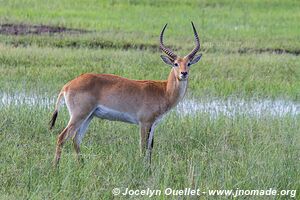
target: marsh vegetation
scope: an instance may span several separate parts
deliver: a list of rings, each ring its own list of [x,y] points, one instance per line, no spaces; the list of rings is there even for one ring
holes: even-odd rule
[[[2,1],[0,8],[0,120],[0,199],[113,199],[112,188],[153,189],[177,188],[224,189],[267,189],[271,188],[300,190],[300,118],[299,114],[300,86],[300,41],[299,37],[300,5],[297,1],[177,1],[100,1],[87,2],[66,0],[46,2],[32,0],[28,1]],[[82,151],[85,161],[84,167],[77,165],[71,142],[65,146],[59,171],[53,170],[52,165],[57,135],[68,121],[68,112],[64,108],[53,131],[49,131],[48,125],[54,106],[54,101],[61,87],[68,81],[85,72],[117,74],[132,79],[166,79],[170,70],[159,59],[158,38],[162,26],[168,21],[169,27],[165,34],[165,44],[173,48],[179,54],[185,54],[190,51],[194,44],[190,22],[191,18],[197,27],[202,44],[203,59],[191,68],[188,93],[184,101],[160,123],[156,130],[151,175],[147,172],[139,150],[139,138],[138,127],[124,123],[96,120],[92,122],[82,144]],[[20,34],[8,30],[7,23],[19,28],[21,23],[28,28]],[[45,31],[36,32],[43,26],[48,27]],[[56,27],[58,31],[51,31],[50,27]],[[219,199],[228,199],[223,196]]]

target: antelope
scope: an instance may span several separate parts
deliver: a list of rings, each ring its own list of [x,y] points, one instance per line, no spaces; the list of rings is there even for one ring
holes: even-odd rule
[[[140,145],[141,151],[151,163],[151,153],[153,148],[154,130],[157,125],[164,115],[179,103],[185,95],[187,90],[190,66],[198,62],[203,54],[196,55],[200,48],[200,41],[194,24],[191,22],[194,34],[196,46],[189,54],[184,57],[179,57],[170,49],[165,46],[163,42],[163,37],[167,24],[163,28],[160,35],[160,49],[167,55],[161,55],[161,59],[168,65],[172,67],[167,80],[162,81],[158,80],[132,80],[112,74],[95,74],[91,73],[83,74],[64,85],[58,96],[54,111],[50,123],[50,130],[54,126],[63,97],[68,110],[70,117],[68,124],[58,136],[54,162],[54,166],[57,166],[60,160],[62,151],[63,144],[70,138],[72,138],[74,147],[78,161],[82,161],[80,154],[80,145],[88,127],[92,119],[96,117],[113,121],[119,121],[139,125],[140,129]]]

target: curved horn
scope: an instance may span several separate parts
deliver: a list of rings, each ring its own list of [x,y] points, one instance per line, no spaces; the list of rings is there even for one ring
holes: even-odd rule
[[[160,36],[160,49],[169,56],[174,59],[178,58],[176,57],[178,56],[174,53],[168,48],[164,46],[163,41],[163,35],[165,30],[167,26],[167,25],[166,23],[162,30]]]
[[[199,50],[200,48],[200,41],[195,27],[192,21],[191,23],[193,28],[194,34],[196,45],[196,47],[186,56],[190,59],[192,59]]]

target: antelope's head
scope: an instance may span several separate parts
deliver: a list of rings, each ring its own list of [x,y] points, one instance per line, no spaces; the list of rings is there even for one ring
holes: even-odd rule
[[[184,57],[180,57],[175,54],[172,50],[166,47],[163,43],[163,35],[165,30],[167,26],[167,24],[164,26],[161,32],[160,37],[160,49],[168,56],[162,55],[161,56],[162,60],[167,64],[172,66],[174,70],[175,74],[179,81],[185,81],[188,79],[190,66],[193,64],[197,63],[200,59],[202,55],[203,54],[196,55],[200,48],[200,43],[198,35],[195,27],[193,23],[194,22],[191,22],[193,28],[196,45],[196,46],[189,54]]]

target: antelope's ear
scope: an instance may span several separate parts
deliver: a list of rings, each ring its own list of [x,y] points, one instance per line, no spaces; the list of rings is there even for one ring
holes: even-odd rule
[[[200,55],[197,55],[190,61],[190,65],[197,63],[201,58],[202,56],[202,54],[198,54]]]
[[[173,66],[174,62],[175,61],[171,58],[167,56],[162,55],[160,56],[165,63],[169,65]]]

